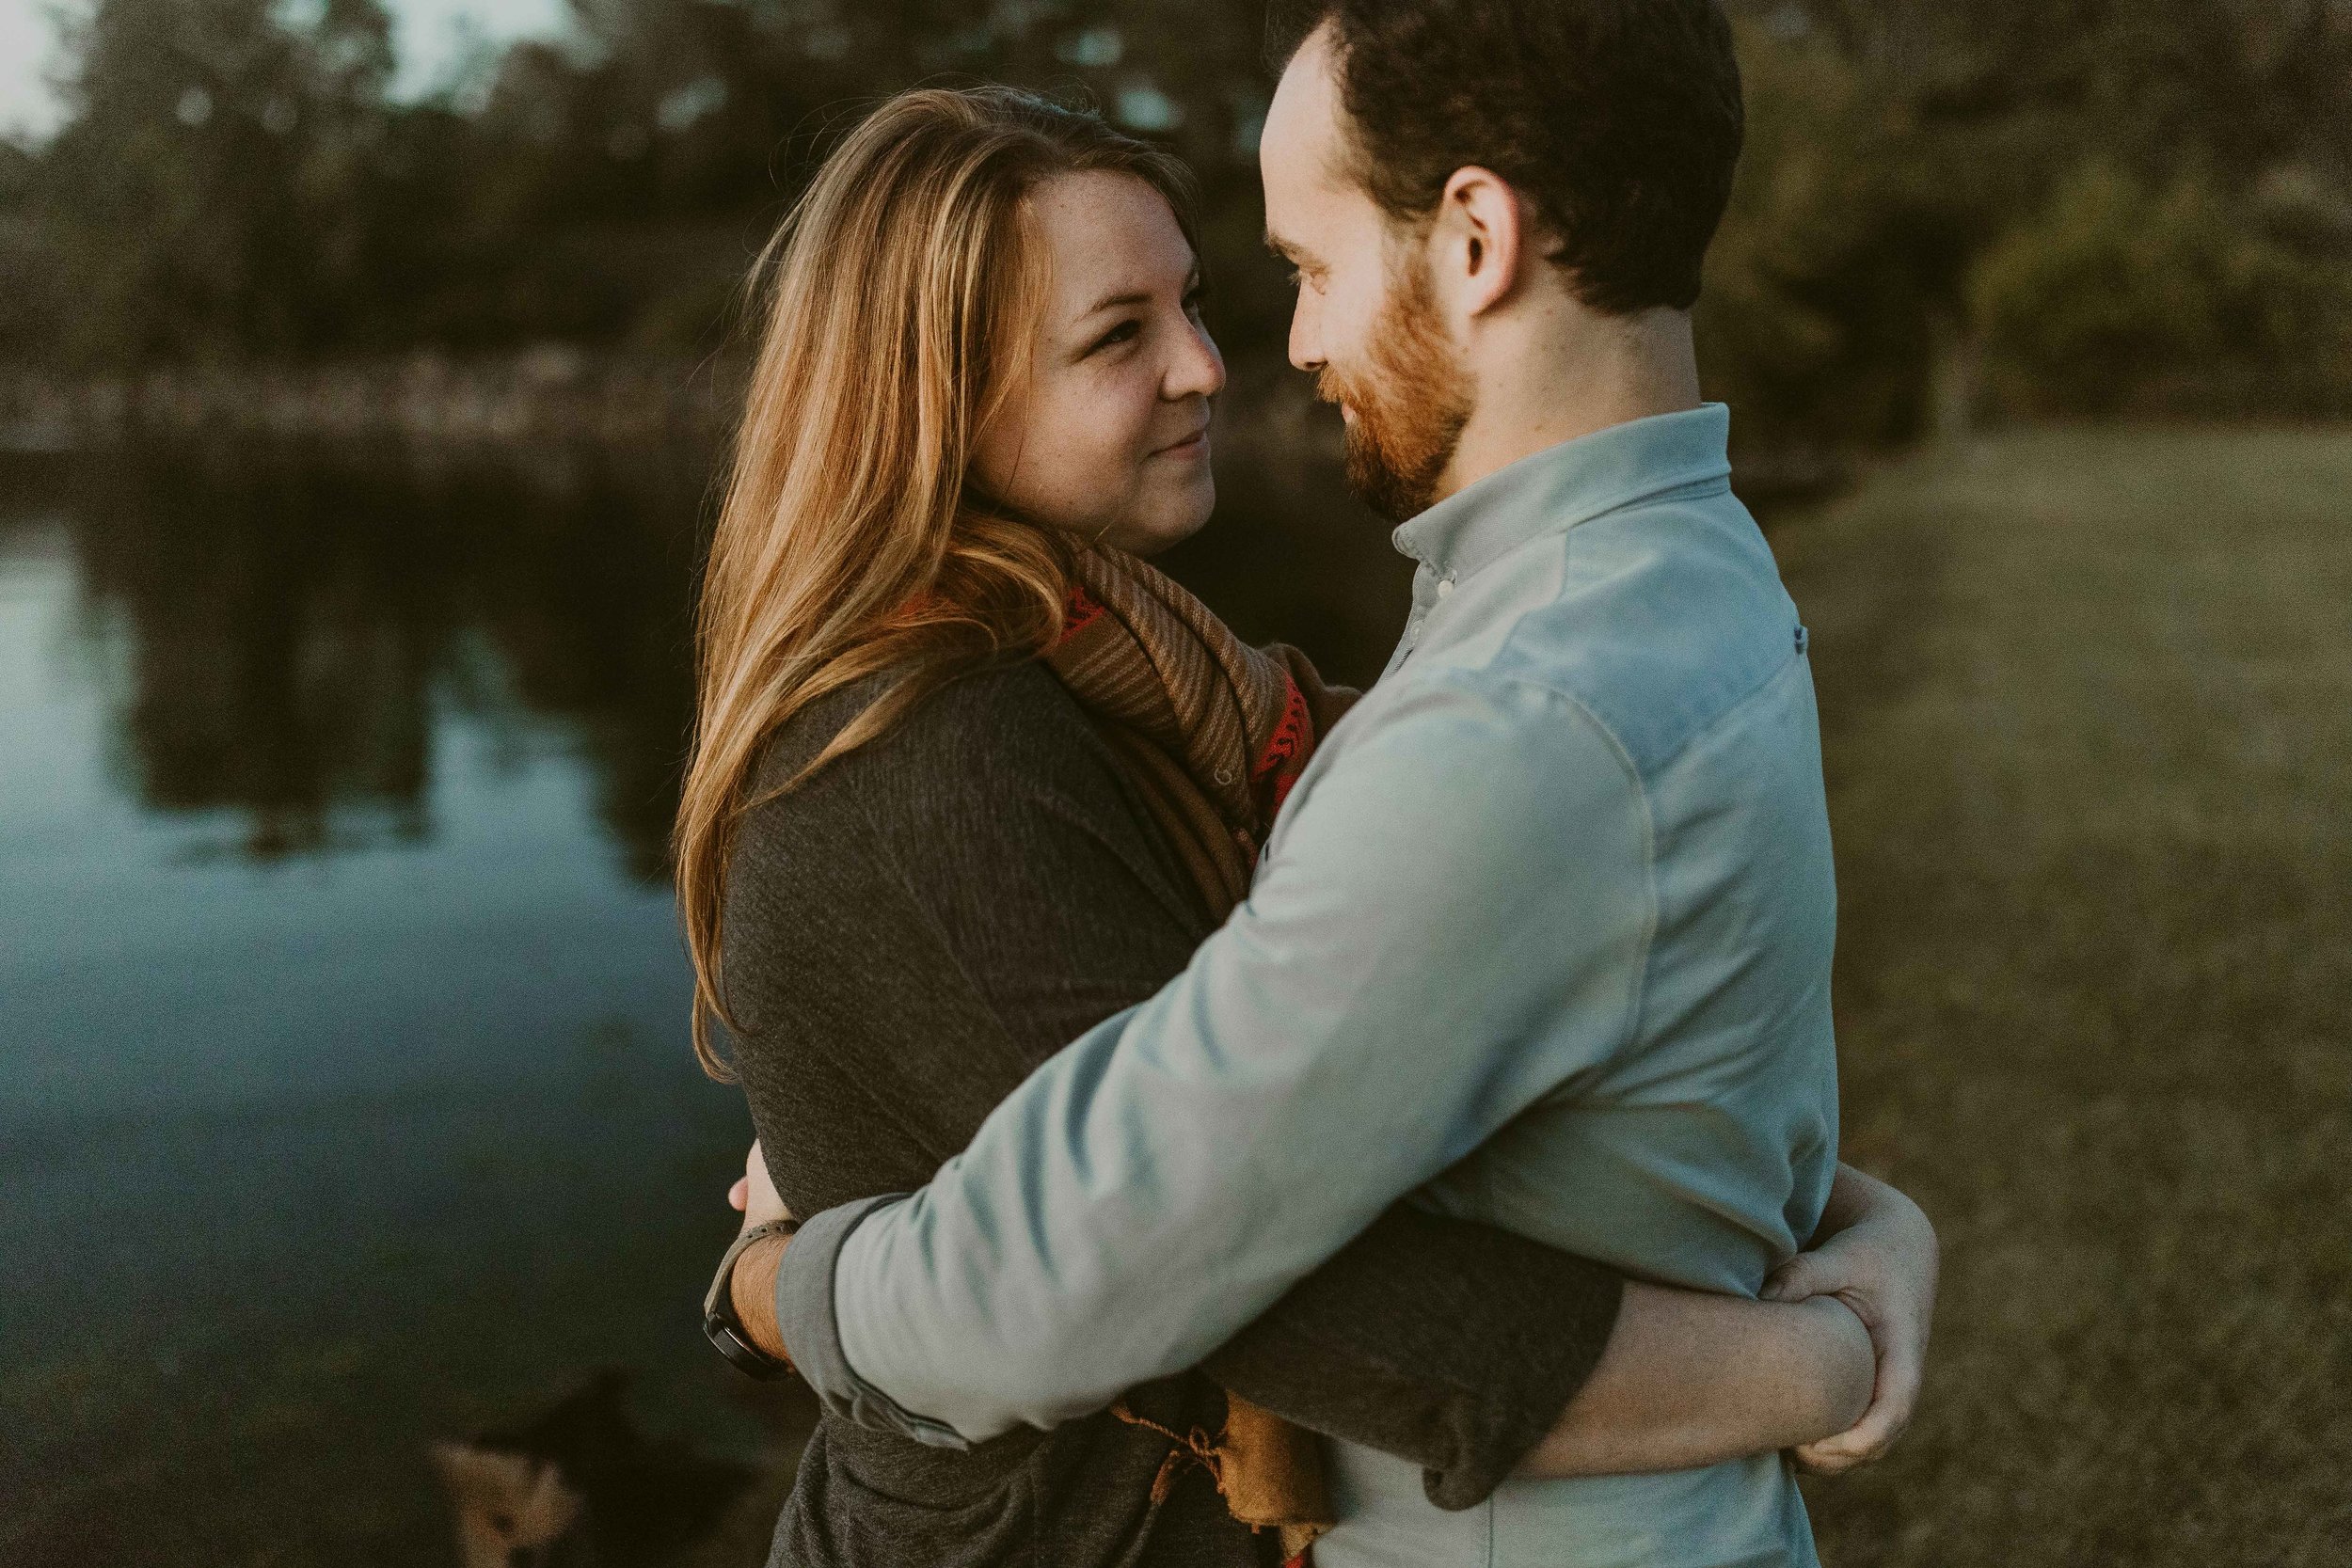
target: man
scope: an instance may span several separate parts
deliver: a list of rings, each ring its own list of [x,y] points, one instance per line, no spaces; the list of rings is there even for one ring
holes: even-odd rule
[[[1689,314],[1741,140],[1740,90],[1727,26],[1710,0],[1320,0],[1277,21],[1285,67],[1261,145],[1270,239],[1299,275],[1290,355],[1344,411],[1351,483],[1401,523],[1395,543],[1419,562],[1411,614],[1389,672],[1318,751],[1277,822],[1248,899],[1154,1000],[1089,1032],[1033,1075],[922,1194],[835,1209],[738,1260],[733,1295],[755,1339],[781,1338],[819,1394],[845,1415],[953,1446],[1102,1408],[1131,1385],[1195,1364],[1404,1194],[1667,1283],[1755,1294],[1821,1222],[1837,1166],[1830,990],[1835,896],[1805,637],[1755,525],[1727,489],[1725,411],[1700,402]],[[1315,1548],[1323,1568],[1381,1563],[1812,1564],[1803,1501],[1778,1455],[1669,1474],[1508,1483],[1474,1510],[1440,1513],[1405,1462],[1335,1444],[1338,1528]]]

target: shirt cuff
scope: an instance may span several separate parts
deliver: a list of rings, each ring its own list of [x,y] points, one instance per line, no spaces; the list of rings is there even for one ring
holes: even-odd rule
[[[857,1227],[878,1211],[904,1200],[911,1195],[888,1194],[834,1207],[803,1223],[784,1253],[775,1276],[774,1300],[778,1328],[795,1367],[829,1414],[865,1428],[894,1432],[929,1446],[964,1450],[971,1443],[945,1424],[904,1410],[885,1393],[865,1381],[849,1362],[840,1335],[835,1283],[840,1254]]]

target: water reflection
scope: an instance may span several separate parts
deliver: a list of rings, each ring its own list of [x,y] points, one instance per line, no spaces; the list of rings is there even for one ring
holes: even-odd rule
[[[700,1079],[683,1031],[689,979],[662,862],[690,715],[688,601],[711,454],[543,451],[471,458],[203,444],[143,447],[0,467],[0,1563],[408,1562],[446,1558],[445,1519],[424,1444],[511,1413],[600,1363],[631,1368],[647,1424],[720,1444],[752,1439],[693,1324],[698,1288],[732,1220],[718,1201],[749,1133],[738,1095]],[[1342,679],[1377,671],[1397,621],[1405,574],[1324,465],[1257,463],[1228,466],[1219,525],[1168,562],[1251,636],[1299,640]]]
[[[658,879],[689,715],[687,578],[707,454],[665,451],[627,462],[564,451],[428,466],[385,454],[266,451],[232,447],[135,451],[74,472],[71,516],[92,616],[122,643],[121,766],[140,800],[162,811],[230,810],[233,834],[192,847],[262,858],[429,836],[436,700],[480,721],[507,749],[525,751],[548,719],[563,723],[596,774],[599,815],[637,877]]]
[[[429,1437],[471,1429],[604,1362],[633,1368],[653,1422],[745,1441],[692,1325],[694,1284],[729,1226],[717,1200],[748,1136],[738,1096],[701,1080],[683,1035],[688,979],[661,862],[688,712],[685,617],[706,459],[692,451],[424,463],[384,454],[147,447],[0,470],[0,1561],[14,1564],[410,1561],[440,1559],[447,1529],[423,1454]]]

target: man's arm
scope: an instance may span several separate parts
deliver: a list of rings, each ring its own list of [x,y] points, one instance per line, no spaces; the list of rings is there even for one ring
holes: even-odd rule
[[[1530,686],[1430,686],[1408,694],[1329,769],[1311,776],[1277,835],[1251,897],[1157,997],[1066,1047],[990,1117],[972,1145],[914,1198],[832,1211],[811,1219],[777,1273],[782,1330],[818,1391],[846,1414],[950,1445],[1099,1409],[1130,1385],[1195,1364],[1381,1212],[1577,1071],[1607,1057],[1629,1035],[1654,915],[1645,800],[1614,742],[1572,702]]]
[[[1602,1303],[1580,1261],[1510,1234],[1396,1207],[1206,1363],[1228,1385],[1278,1411],[1295,1390],[1327,1406],[1332,1389],[1291,1386],[1333,1371],[1361,1413],[1359,1439],[1424,1464],[1431,1502],[1449,1509],[1475,1505],[1500,1479],[1495,1455],[1520,1476],[1549,1478],[1690,1468],[1790,1447],[1806,1466],[1830,1475],[1882,1457],[1915,1408],[1937,1278],[1933,1227],[1904,1194],[1843,1165],[1816,1243],[1772,1278],[1766,1302],[1630,1282],[1608,1321],[1593,1315]],[[1469,1317],[1440,1326],[1426,1319],[1426,1295],[1382,1272],[1381,1257],[1409,1248],[1438,1253],[1463,1281],[1491,1276],[1504,1259],[1480,1243],[1515,1243],[1525,1252],[1507,1260],[1563,1295],[1558,1310],[1566,1339],[1581,1346],[1606,1328],[1599,1363],[1539,1338],[1516,1345],[1540,1370],[1567,1360],[1589,1368],[1570,1381],[1577,1391],[1537,1442],[1514,1439],[1530,1402],[1492,1384],[1489,1335],[1525,1333],[1538,1315],[1486,1314],[1465,1298]],[[784,1354],[771,1300],[781,1240],[737,1273],[736,1307],[762,1349]],[[1409,1320],[1364,1341],[1332,1342],[1332,1296],[1355,1313],[1406,1304]],[[748,1176],[730,1196],[749,1227],[783,1215],[755,1149]],[[1458,1401],[1432,1402],[1430,1385],[1452,1382]],[[1404,1442],[1380,1440],[1381,1426],[1411,1433]],[[1387,1227],[1385,1250],[1364,1247]],[[1422,1456],[1433,1451],[1456,1455],[1451,1464]]]

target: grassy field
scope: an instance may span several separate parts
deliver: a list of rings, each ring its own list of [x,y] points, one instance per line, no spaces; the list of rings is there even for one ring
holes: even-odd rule
[[[1825,1560],[1838,1568],[1883,1564],[2340,1564],[2352,1561],[2352,432],[2043,431],[1986,439],[1888,471],[1841,503],[1774,528],[1788,583],[1812,626],[1843,897],[1838,980],[1848,1154],[1916,1194],[1943,1232],[1947,1272],[1926,1410],[1895,1458],[1857,1478],[1809,1485]]]

